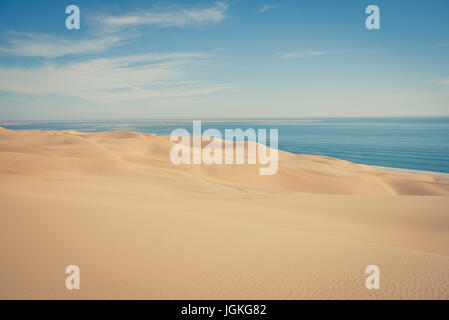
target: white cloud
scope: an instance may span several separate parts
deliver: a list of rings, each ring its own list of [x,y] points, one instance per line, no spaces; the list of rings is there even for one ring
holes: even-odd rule
[[[48,62],[38,67],[30,68],[16,67],[12,68],[0,67],[0,90],[29,95],[45,95],[56,94],[77,97],[99,102],[109,102],[124,101],[132,99],[138,99],[180,97],[200,95],[230,88],[230,86],[221,84],[207,84],[196,80],[192,72],[197,69],[201,61],[210,57],[207,53],[184,53],[157,54],[151,54],[114,58],[101,58],[63,65]]]
[[[67,62],[63,65],[52,58],[73,55],[79,55],[103,53],[111,47],[124,45],[126,41],[139,35],[138,33],[125,33],[117,28],[128,25],[152,25],[157,27],[180,26],[196,26],[217,23],[226,18],[225,13],[229,6],[223,2],[218,2],[214,5],[204,8],[183,8],[117,16],[93,17],[93,30],[89,38],[75,40],[41,33],[33,33],[7,32],[5,45],[0,46],[0,54],[17,56],[42,58],[38,64],[31,67],[16,67],[0,66],[0,90],[17,94],[35,96],[58,95],[80,98],[103,103],[118,102],[137,99],[192,97],[232,88],[229,84],[205,82],[204,77],[202,66],[208,63],[212,53],[192,52],[181,52],[157,54],[132,55],[121,57],[109,57]]]
[[[132,14],[127,14],[119,16],[99,16],[90,18],[93,26],[93,31],[96,36],[85,39],[77,39],[56,37],[48,34],[36,33],[9,32],[6,37],[6,45],[0,46],[0,54],[19,56],[53,58],[69,55],[79,55],[101,53],[112,47],[123,45],[126,40],[137,36],[134,34],[124,34],[123,32],[117,33],[118,28],[131,25],[152,25],[158,27],[164,27],[177,26],[179,27],[193,25],[198,26],[220,22],[226,18],[225,13],[228,8],[227,4],[223,2],[217,2],[214,6],[203,8],[189,8],[165,9],[153,12],[149,12]]]
[[[110,28],[114,29],[120,27],[126,26],[151,25],[158,27],[179,27],[192,25],[197,26],[218,23],[224,20],[226,17],[225,13],[229,6],[223,2],[217,2],[215,5],[207,8],[192,8],[188,9],[182,8],[158,10],[151,11],[149,12],[128,14],[116,16],[100,16],[95,19],[101,24],[103,28]]]
[[[449,79],[445,80],[442,80],[441,83],[445,84],[449,84]]]
[[[338,53],[335,51],[304,51],[304,52],[284,53],[276,52],[275,55],[283,59],[293,59],[306,57],[315,56],[328,55]]]
[[[258,10],[258,13],[263,13],[268,11],[274,8],[273,6],[266,4]]]
[[[37,57],[53,58],[68,55],[72,55],[89,54],[102,52],[111,47],[120,45],[130,36],[126,37],[115,35],[105,35],[101,37],[84,40],[76,40],[65,38],[57,38],[48,34],[28,33],[10,32],[7,39],[9,45],[0,47],[0,53],[18,56]]]

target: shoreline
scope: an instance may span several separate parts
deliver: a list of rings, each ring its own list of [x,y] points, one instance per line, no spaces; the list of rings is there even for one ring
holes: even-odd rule
[[[91,122],[102,122],[115,121],[119,122],[121,121],[126,122],[130,121],[137,122],[144,122],[167,123],[187,123],[197,120],[195,119],[175,119],[171,120],[159,119],[154,120],[150,119],[148,120],[81,120],[49,121],[26,121],[22,122],[18,121],[8,122],[0,122],[0,126],[5,125],[12,125],[10,126],[19,125],[39,124],[52,123],[68,123]],[[199,119],[203,123],[256,123],[260,122],[271,123],[303,123],[318,122],[322,122],[325,120],[317,119],[234,119],[225,119],[221,120],[219,119]]]
[[[449,178],[449,173],[433,171],[421,170],[412,169],[402,168],[391,167],[374,165],[361,163],[357,163],[360,164],[366,165],[382,169],[395,170],[397,170],[403,172],[428,174],[439,175],[448,176]],[[335,158],[338,159],[340,158]]]
[[[368,163],[356,162],[349,160],[337,157],[325,155],[317,154],[294,153],[278,148],[278,151],[280,151],[294,155],[316,156],[321,157],[327,157],[333,159],[341,160],[350,162],[350,163],[369,166],[377,168],[395,171],[407,172],[411,173],[441,175],[449,177],[449,173],[445,172],[434,171],[414,169],[393,167],[377,165],[369,164]],[[43,132],[52,131],[65,132],[63,131],[72,132],[76,132],[83,135],[90,134],[100,133],[121,132],[138,133],[155,135],[159,137],[168,137],[170,136],[159,135],[155,133],[147,132],[142,132],[127,130],[103,131],[89,131],[94,129],[83,129],[79,130],[65,129],[51,129],[47,130],[33,129],[9,129],[3,127],[4,123],[0,123],[0,129],[15,131],[39,131]],[[43,122],[46,123],[51,123],[49,122]],[[19,124],[24,124],[23,122]]]

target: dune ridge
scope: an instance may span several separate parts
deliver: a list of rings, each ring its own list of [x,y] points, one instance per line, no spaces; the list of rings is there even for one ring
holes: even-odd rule
[[[323,156],[297,155],[279,151],[279,171],[273,176],[258,175],[259,165],[173,165],[168,158],[173,144],[167,137],[128,131],[93,133],[69,131],[8,130],[0,127],[0,246],[2,258],[0,273],[0,298],[75,298],[200,299],[204,298],[263,299],[344,299],[449,299],[449,180],[448,175],[379,168]],[[80,265],[82,275],[82,289],[74,293],[64,288],[65,267],[70,264]],[[364,269],[369,263],[381,267],[381,291],[366,290]]]

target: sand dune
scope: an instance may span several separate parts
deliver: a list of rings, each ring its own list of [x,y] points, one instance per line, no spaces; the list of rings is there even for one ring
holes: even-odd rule
[[[274,176],[259,176],[259,165],[174,165],[168,160],[172,143],[165,137],[133,132],[83,133],[72,131],[12,131],[0,127],[0,298],[70,298],[209,299],[231,298],[236,299],[344,299],[449,299],[449,181],[446,175],[377,168],[332,158],[279,152],[279,170]],[[81,268],[81,290],[68,291],[65,287],[65,267],[72,263]],[[365,289],[365,267],[372,263],[381,268],[381,290]]]

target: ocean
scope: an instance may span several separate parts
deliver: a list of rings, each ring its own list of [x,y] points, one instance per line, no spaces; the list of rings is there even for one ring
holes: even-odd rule
[[[325,118],[315,122],[291,122],[293,119],[262,120],[215,121],[211,122],[203,121],[201,129],[215,128],[221,131],[224,137],[224,130],[240,128],[244,130],[248,128],[259,129],[278,129],[279,135],[279,149],[298,154],[309,154],[330,156],[358,163],[387,167],[425,171],[449,173],[449,118]],[[1,123],[4,128],[16,130],[28,130],[32,129],[45,130],[79,130],[85,132],[93,132],[126,130],[163,135],[168,135],[176,128],[183,128],[192,131],[192,121],[188,120],[181,122],[166,120],[93,120],[89,121],[34,121],[19,123]]]

